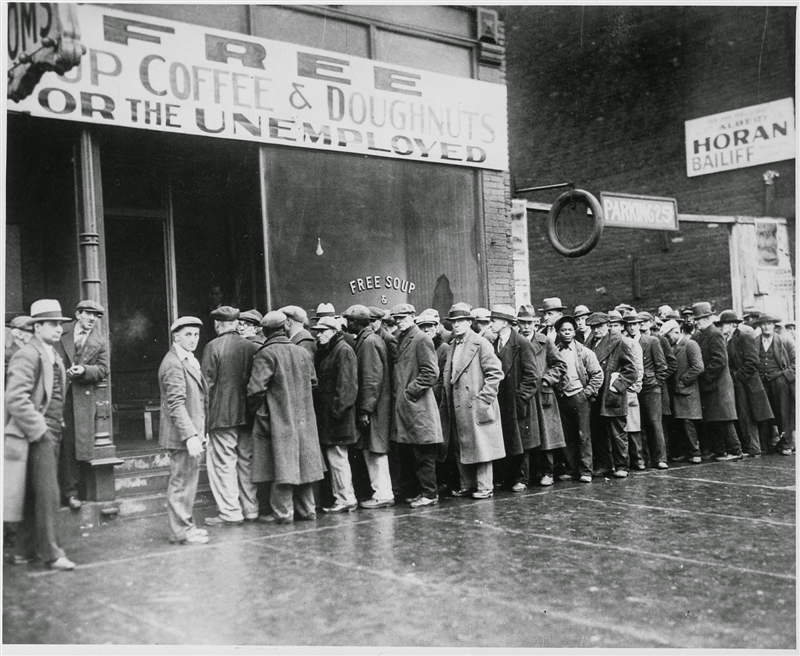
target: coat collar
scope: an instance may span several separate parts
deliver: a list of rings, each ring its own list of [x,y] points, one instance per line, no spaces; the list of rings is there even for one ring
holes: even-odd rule
[[[412,325],[405,333],[402,333],[398,340],[398,357],[408,348],[413,340],[421,331],[416,325]]]
[[[203,377],[201,371],[190,365],[187,360],[181,359],[174,345],[170,347],[171,352],[177,357],[181,364],[184,370],[190,374],[198,383],[202,387],[206,386]]]
[[[457,361],[453,361],[451,381],[455,382],[466,369],[480,348],[480,337],[470,330],[466,334],[463,341],[463,345],[460,351]],[[456,346],[455,338],[451,342],[451,353],[455,356]]]

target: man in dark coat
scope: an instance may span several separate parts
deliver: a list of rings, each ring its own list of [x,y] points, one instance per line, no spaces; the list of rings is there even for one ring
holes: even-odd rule
[[[761,449],[759,433],[759,423],[772,419],[773,415],[768,398],[758,372],[759,357],[756,342],[752,335],[738,329],[742,321],[733,310],[726,310],[721,313],[717,323],[727,342],[729,366],[733,380],[740,441],[746,454],[752,457],[761,457]]]
[[[254,483],[271,482],[270,496],[271,514],[259,516],[259,522],[292,523],[295,513],[302,519],[316,519],[313,483],[323,478],[323,463],[311,390],[317,383],[312,356],[306,349],[292,344],[286,335],[286,316],[281,312],[273,311],[265,314],[261,324],[266,342],[256,354],[247,390],[249,410],[255,415],[253,434],[254,447],[252,479]]]
[[[258,348],[257,344],[242,337],[237,330],[239,310],[229,306],[222,306],[210,312],[218,335],[205,346],[202,361],[202,371],[208,387],[208,430],[207,469],[210,485],[218,510],[217,517],[207,517],[204,524],[222,526],[240,524],[244,520],[255,521],[259,516],[255,485],[251,481],[252,441],[252,429],[247,417],[246,393],[254,356]]]
[[[755,321],[762,333],[757,339],[759,359],[758,371],[769,400],[780,434],[779,442],[777,447],[782,455],[791,455],[794,451],[794,441],[795,419],[794,414],[795,348],[792,340],[775,332],[775,325],[779,320],[770,314],[763,314]],[[770,431],[766,427],[763,431],[762,447],[766,441],[766,434]]]
[[[13,340],[5,349],[5,371],[7,380],[10,360],[17,351],[30,341],[33,336],[33,331],[30,325],[30,316],[16,316],[11,321],[9,327]]]
[[[254,309],[242,312],[240,312],[237,329],[240,335],[254,343],[259,347],[264,344],[265,340],[261,331],[260,323],[263,317],[261,313]]]
[[[697,329],[692,338],[700,347],[704,365],[704,371],[699,377],[699,385],[704,423],[711,438],[716,460],[722,461],[742,460],[742,449],[733,424],[737,419],[734,388],[728,364],[728,354],[724,336],[720,330],[713,325],[711,305],[705,301],[692,305],[692,319]]]
[[[59,482],[62,503],[73,509],[80,508],[81,503],[77,497],[81,470],[93,457],[95,438],[95,418],[97,414],[97,401],[108,402],[106,381],[109,373],[107,340],[103,334],[100,320],[105,310],[97,301],[83,300],[76,307],[76,322],[65,328],[64,334],[56,347],[67,368],[68,386],[65,399],[64,412],[65,428],[59,458]],[[103,383],[105,395],[101,396],[96,387]]]
[[[519,307],[516,317],[520,335],[528,341],[530,341],[536,329],[536,323],[538,319],[536,312],[533,306],[529,304],[524,304]]]
[[[384,340],[374,332],[370,324],[370,310],[362,305],[354,305],[347,309],[343,315],[348,320],[348,331],[356,336],[355,345],[358,367],[358,394],[355,401],[356,417],[356,427],[359,438],[357,444],[362,451],[373,493],[372,497],[361,502],[359,507],[373,509],[393,506],[395,502],[392,487],[388,460],[391,413],[391,380],[387,349]]]
[[[316,353],[317,347],[315,339],[312,335],[305,327],[308,320],[307,313],[301,307],[290,305],[279,309],[287,318],[286,333],[291,342],[306,349],[314,357]]]
[[[333,505],[322,508],[325,513],[350,512],[358,507],[353,487],[352,474],[348,457],[348,445],[357,443],[358,437],[355,420],[358,389],[358,364],[355,352],[343,338],[338,321],[332,317],[322,317],[312,329],[316,333],[317,343],[318,412],[317,419],[319,436],[331,475],[332,490],[334,497]]]
[[[575,308],[572,316],[576,322],[577,328],[574,340],[581,344],[585,344],[591,336],[591,328],[586,325],[586,320],[591,313],[587,306],[583,305],[577,305]]]
[[[592,442],[594,461],[594,472],[598,475],[604,475],[614,470],[614,477],[625,478],[628,474],[628,439],[625,430],[625,424],[627,413],[627,392],[639,376],[632,348],[620,334],[609,332],[609,314],[597,312],[587,317],[587,325],[593,328],[593,334],[587,345],[593,350],[604,373],[604,380],[598,396],[592,403]]]
[[[370,326],[375,334],[381,337],[386,345],[389,365],[391,376],[391,369],[396,358],[397,350],[397,338],[388,330],[384,324],[384,319],[387,317],[385,311],[375,306],[369,306],[370,318]]]
[[[497,397],[499,403],[505,454],[505,458],[494,463],[495,486],[511,489],[516,492],[524,491],[528,487],[530,475],[530,451],[540,445],[540,440],[536,407],[534,400],[537,382],[532,343],[512,328],[518,321],[512,307],[503,305],[494,305],[491,311],[492,330],[498,336],[493,347],[501,362],[503,374]]]
[[[391,314],[397,323],[399,332],[397,359],[393,371],[393,388],[394,406],[392,432],[394,441],[398,443],[402,494],[410,503],[412,507],[421,507],[439,503],[435,472],[437,446],[443,442],[441,420],[432,387],[439,378],[439,368],[432,340],[415,325],[416,310],[412,304],[403,303],[392,307]]]

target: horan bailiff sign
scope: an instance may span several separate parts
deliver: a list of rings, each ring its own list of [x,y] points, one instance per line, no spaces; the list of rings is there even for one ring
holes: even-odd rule
[[[605,226],[673,231],[679,230],[678,224],[677,201],[673,198],[667,198],[609,192],[600,192]]]
[[[688,178],[790,159],[795,157],[794,103],[792,97],[685,121],[686,147],[686,168]]]

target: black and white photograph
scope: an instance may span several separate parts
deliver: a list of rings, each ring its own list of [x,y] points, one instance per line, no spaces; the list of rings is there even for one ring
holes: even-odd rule
[[[556,649],[797,651],[796,318],[796,49],[798,1],[616,4],[239,3],[223,2],[2,2],[0,17],[7,54],[0,157],[5,320],[3,467],[2,649],[6,654],[409,654],[548,653]]]

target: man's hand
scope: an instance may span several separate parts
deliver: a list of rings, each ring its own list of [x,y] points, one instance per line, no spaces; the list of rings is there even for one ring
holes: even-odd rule
[[[82,376],[85,372],[85,367],[82,365],[73,365],[68,369],[66,373],[71,377],[77,377]]]
[[[369,413],[359,413],[357,419],[360,427],[365,427],[369,426],[370,422],[370,417]]]
[[[199,436],[196,435],[186,440],[186,447],[190,456],[197,457],[201,455],[203,451],[203,445],[201,440]]]

